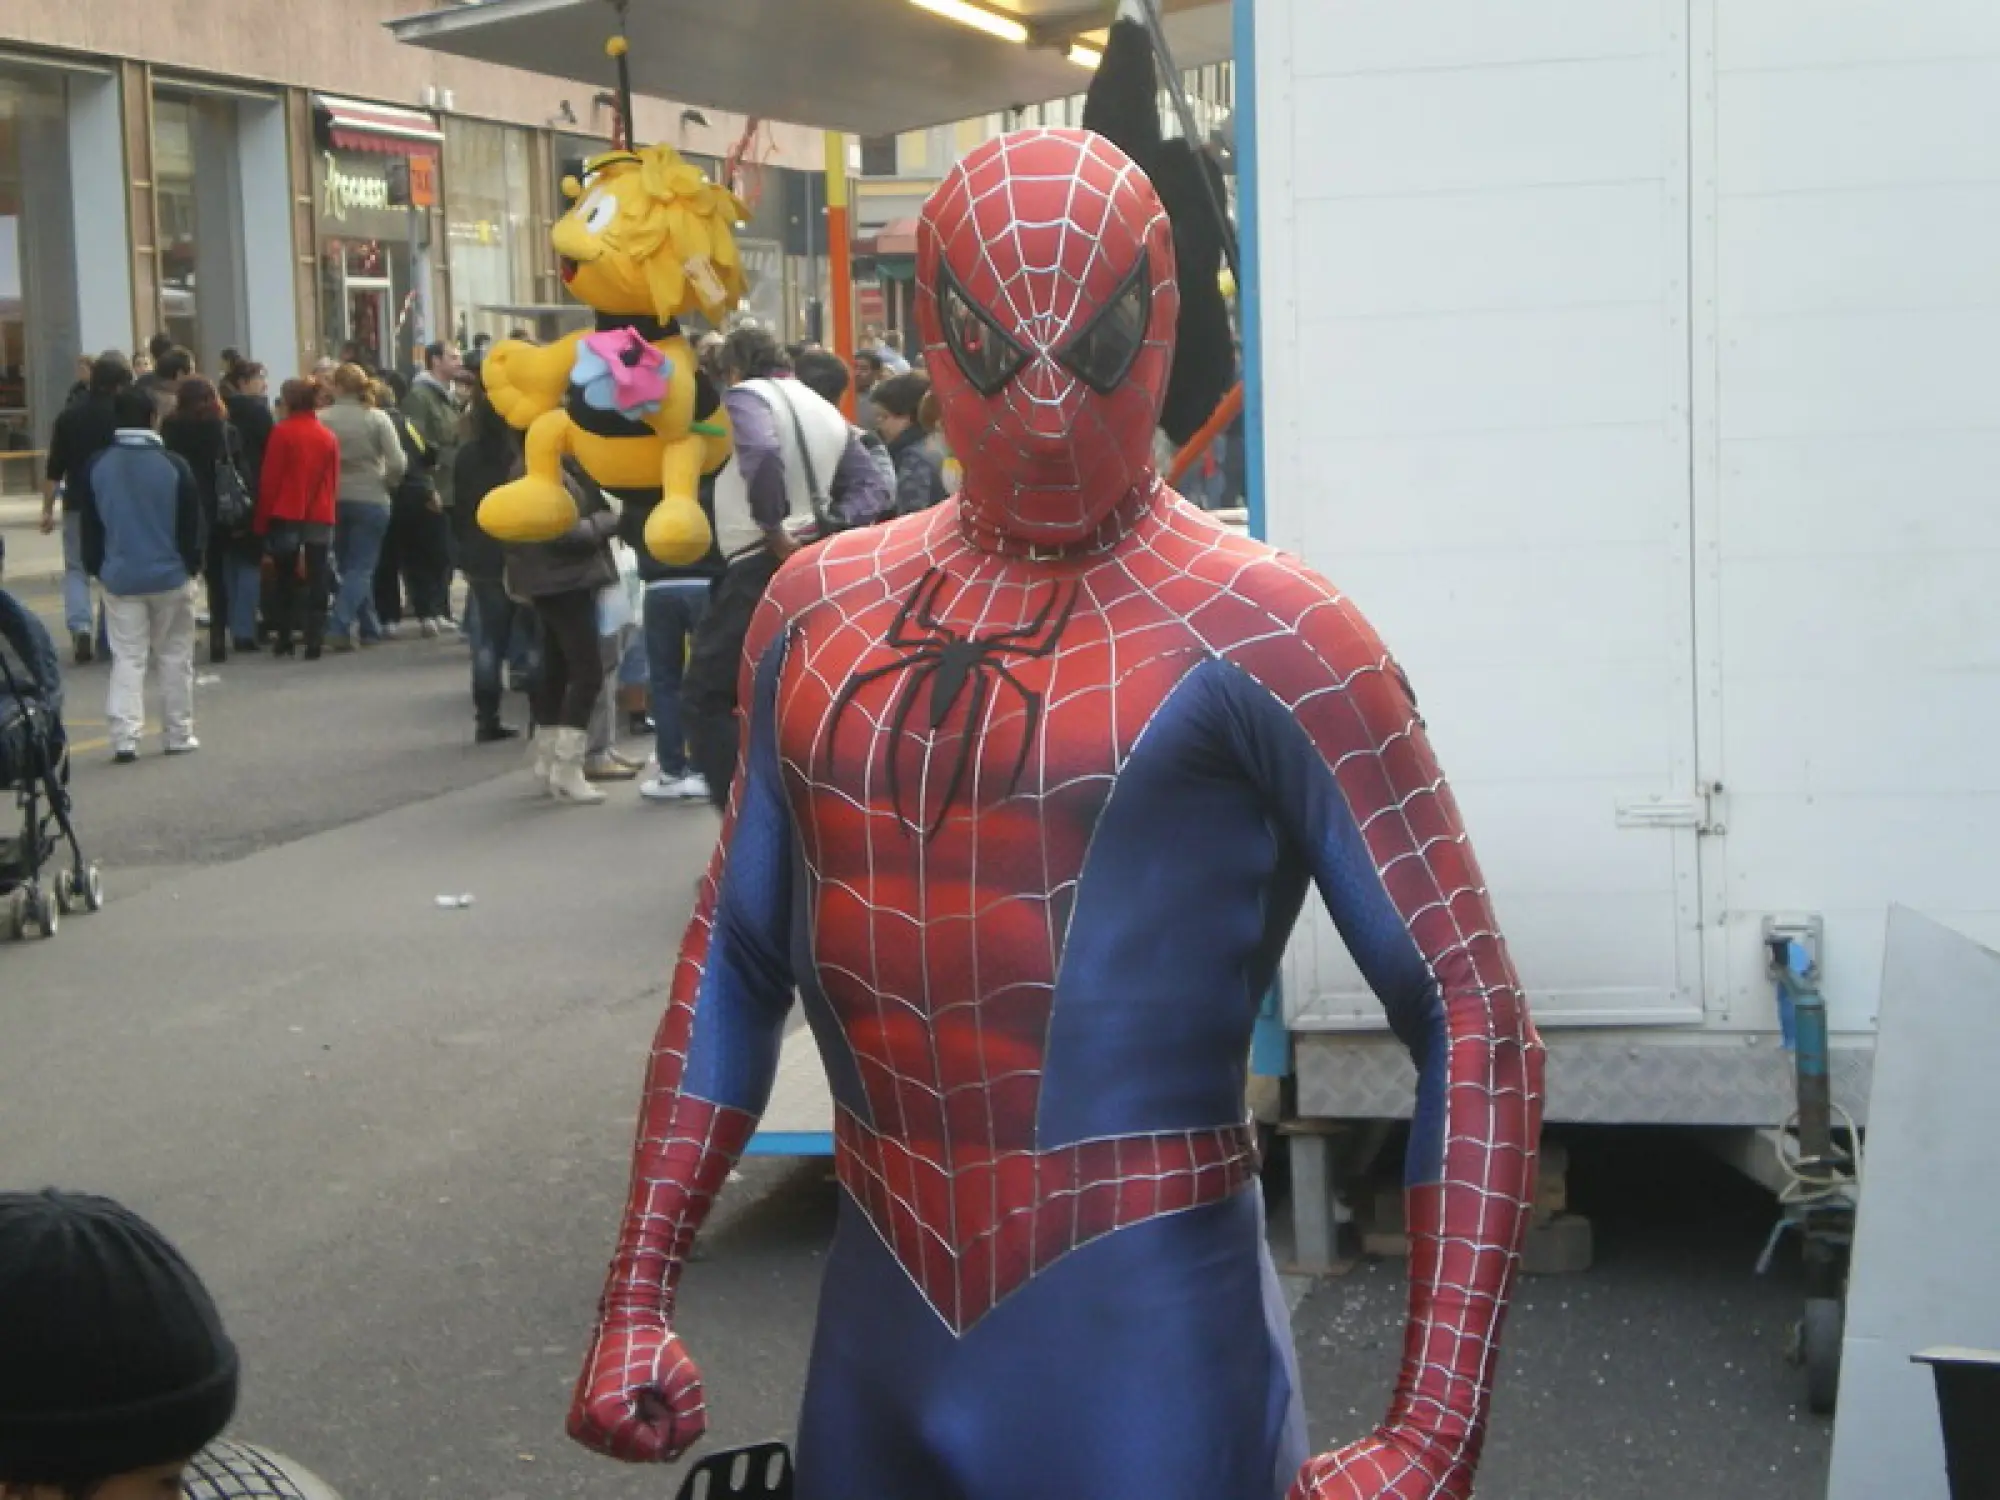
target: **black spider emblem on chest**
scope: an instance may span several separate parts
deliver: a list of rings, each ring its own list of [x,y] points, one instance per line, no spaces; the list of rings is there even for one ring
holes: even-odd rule
[[[852,675],[835,698],[828,724],[826,766],[832,769],[841,716],[860,690],[881,679],[907,673],[884,724],[884,780],[892,807],[905,829],[927,841],[937,834],[961,792],[993,694],[1004,691],[1014,696],[1025,717],[1019,750],[1002,797],[1013,795],[1024,772],[1043,712],[1041,696],[1021,681],[1007,661],[1046,658],[1054,653],[1077,604],[1078,585],[1054,582],[1033,617],[1021,625],[983,635],[963,635],[938,616],[949,575],[933,566],[924,573],[891,622],[882,643],[902,653],[895,661]],[[905,798],[897,748],[928,688],[926,737],[941,730],[962,696],[967,697],[965,720],[942,795],[927,820],[913,817]]]

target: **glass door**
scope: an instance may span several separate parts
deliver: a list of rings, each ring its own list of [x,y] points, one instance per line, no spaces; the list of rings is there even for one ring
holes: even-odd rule
[[[346,280],[347,340],[354,352],[342,355],[375,370],[387,369],[391,362],[386,356],[393,350],[395,313],[392,281],[387,277],[350,277]]]

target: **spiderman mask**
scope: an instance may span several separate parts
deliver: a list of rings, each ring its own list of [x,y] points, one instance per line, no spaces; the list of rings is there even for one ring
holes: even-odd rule
[[[1089,131],[1022,131],[991,140],[959,162],[924,207],[919,233],[917,315],[947,437],[965,473],[959,502],[973,538],[1003,550],[1060,550],[1113,535],[1153,490],[1152,443],[1171,366],[1178,305],[1170,222],[1148,178],[1118,147]]]

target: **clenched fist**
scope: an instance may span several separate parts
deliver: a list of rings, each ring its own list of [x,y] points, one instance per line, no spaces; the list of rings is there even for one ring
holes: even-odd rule
[[[701,1374],[679,1339],[662,1320],[640,1322],[622,1321],[600,1325],[579,1379],[566,1427],[571,1438],[584,1446],[630,1463],[666,1462],[678,1458],[704,1434],[707,1424]]]
[[[1465,1500],[1470,1494],[1470,1471],[1455,1472],[1458,1466],[1425,1462],[1425,1456],[1412,1445],[1398,1442],[1392,1432],[1386,1430],[1306,1462],[1289,1493],[1288,1500]]]

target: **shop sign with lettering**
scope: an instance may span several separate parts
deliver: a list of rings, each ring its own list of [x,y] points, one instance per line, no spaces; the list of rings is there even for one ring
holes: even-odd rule
[[[321,210],[323,217],[336,222],[345,221],[352,210],[388,210],[391,206],[390,186],[386,173],[379,175],[358,170],[360,164],[351,160],[345,161],[330,150],[324,154]]]

